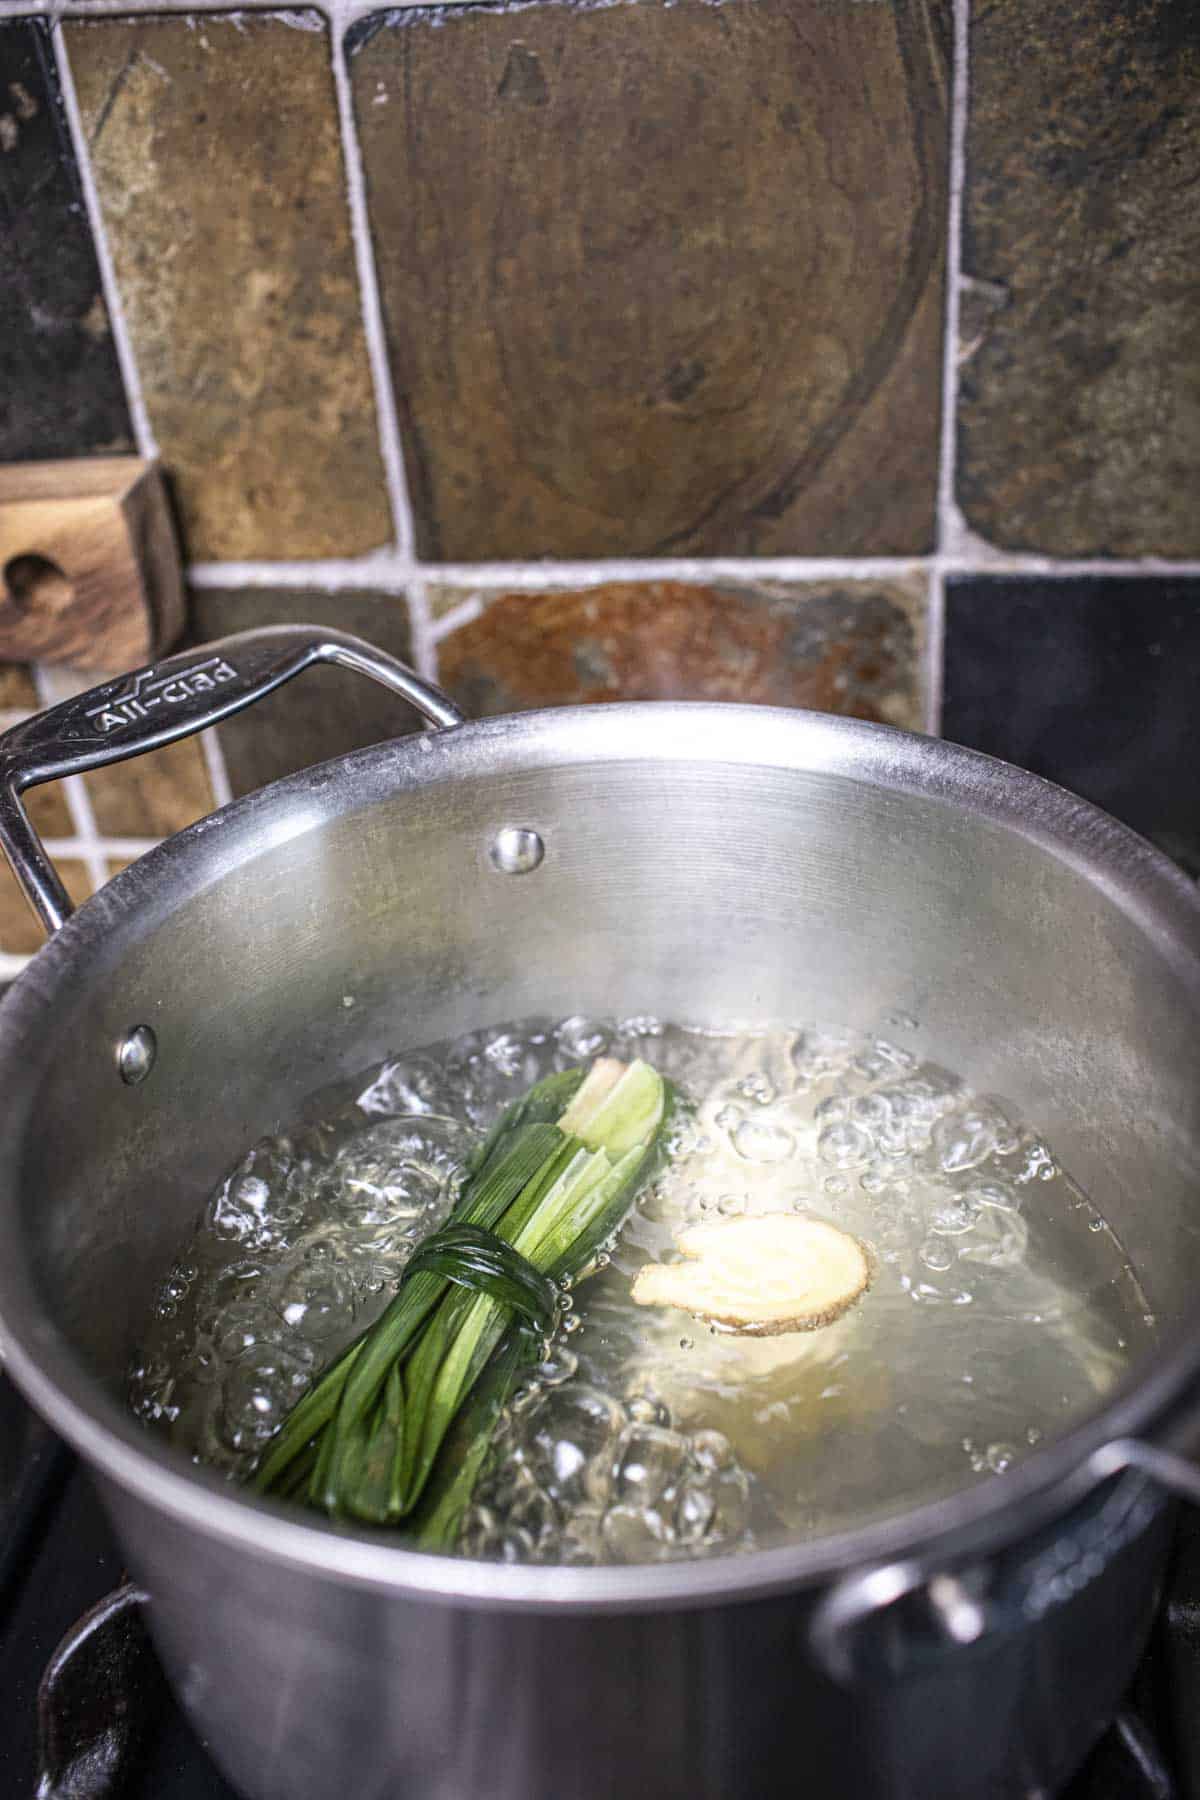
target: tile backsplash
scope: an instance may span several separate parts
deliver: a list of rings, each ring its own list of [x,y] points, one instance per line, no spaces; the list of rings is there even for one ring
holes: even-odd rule
[[[0,21],[0,194],[9,276],[0,287],[0,462],[136,451],[162,458],[178,513],[194,641],[292,619],[343,627],[411,660],[477,714],[570,702],[684,697],[812,707],[953,735],[1079,786],[1200,869],[1200,802],[1182,776],[1200,629],[1200,306],[1200,29],[1178,0],[1052,0],[1032,11],[990,0],[548,0],[378,9],[358,0],[292,10],[248,0],[236,10],[171,0],[67,0],[27,13],[7,0]],[[79,900],[150,845],[228,798],[310,763],[416,726],[389,695],[339,672],[318,671],[202,740],[30,796],[31,811]],[[0,728],[54,697],[70,677],[0,665]],[[37,930],[6,873],[0,874],[0,982],[38,945]]]

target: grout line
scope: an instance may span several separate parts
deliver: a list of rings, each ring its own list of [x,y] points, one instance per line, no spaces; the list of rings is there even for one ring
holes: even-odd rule
[[[363,558],[329,559],[300,562],[284,561],[240,561],[191,563],[185,570],[185,582],[191,587],[201,589],[272,587],[305,588],[326,592],[365,588],[380,593],[404,594],[412,574],[412,564],[392,553],[375,552]]]
[[[436,638],[424,583],[415,579],[408,590],[408,605],[411,630],[412,662],[417,672],[425,679],[436,682],[438,678],[438,660]]]
[[[944,691],[945,613],[945,581],[941,569],[934,565],[929,572],[926,609],[926,635],[923,657],[923,673],[924,731],[933,736],[941,735]]]
[[[86,858],[90,849],[98,846],[106,859],[110,857],[132,860],[144,855],[156,847],[162,840],[156,837],[140,838],[97,838],[91,843],[79,837],[43,838],[43,847],[52,858],[61,857],[80,859]]]
[[[432,624],[433,641],[438,644],[445,637],[481,616],[484,609],[484,601],[478,593],[474,593],[447,611]]]
[[[257,586],[302,587],[331,591],[354,587],[399,594],[413,578],[471,587],[525,586],[535,589],[616,581],[743,579],[748,580],[864,580],[897,578],[925,572],[929,558],[804,558],[616,559],[609,561],[539,561],[485,564],[428,564],[377,553],[364,559],[330,559],[308,562],[203,562],[190,564],[185,577],[193,587]]]
[[[950,123],[946,287],[943,352],[942,405],[937,513],[939,558],[949,556],[960,548],[962,525],[956,503],[958,381],[962,268],[962,240],[969,91],[969,0],[954,0],[951,111]]]
[[[216,810],[232,802],[233,794],[223,751],[217,730],[213,728],[200,733],[200,744],[205,761]]]
[[[200,589],[274,587],[333,592],[356,588],[383,595],[403,595],[413,579],[476,591],[509,587],[540,591],[559,586],[581,587],[616,581],[710,581],[716,579],[805,582],[890,580],[926,574],[933,566],[946,575],[1085,577],[1155,576],[1184,579],[1200,578],[1200,560],[1160,558],[1065,558],[1022,552],[990,551],[986,554],[945,554],[906,558],[791,558],[629,559],[606,561],[538,561],[496,564],[427,564],[378,553],[362,558],[298,562],[276,561],[204,562],[190,564],[185,574],[188,585]]]
[[[94,892],[98,891],[108,880],[107,859],[101,846],[89,795],[83,778],[77,774],[63,778],[62,786],[79,845],[78,855],[86,863]]]
[[[410,563],[415,540],[414,520],[405,471],[394,390],[388,356],[381,298],[369,221],[364,174],[344,46],[344,6],[332,0],[328,8],[332,68],[341,134],[341,143],[352,236],[357,267],[363,328],[374,391],[379,438],[398,557]]]
[[[420,573],[447,585],[465,585],[478,588],[523,587],[536,591],[563,585],[584,586],[610,582],[674,580],[681,581],[709,581],[720,578],[757,582],[769,580],[872,580],[897,578],[923,572],[927,558],[755,558],[731,556],[706,558],[631,558],[585,561],[543,561],[519,563],[420,565]]]
[[[22,17],[63,18],[92,18],[116,15],[127,16],[168,14],[228,13],[232,10],[241,13],[319,12],[330,17],[336,9],[343,23],[348,24],[378,11],[431,5],[431,0],[299,0],[299,4],[288,6],[285,0],[0,0],[0,14],[13,5]],[[437,4],[468,5],[477,0],[437,0]]]
[[[145,401],[129,329],[126,322],[93,169],[90,150],[77,97],[61,22],[56,18],[51,30],[68,128],[77,163],[111,332],[139,454],[145,459],[157,459],[158,450]]]
[[[62,778],[62,789],[71,818],[78,847],[77,856],[86,863],[93,890],[98,892],[108,879],[106,860],[102,850],[89,795],[83,778],[77,774]],[[35,665],[32,672],[39,695],[44,705],[53,705],[53,690],[48,672],[42,665]]]
[[[975,577],[1003,577],[1042,576],[1064,578],[1090,578],[1153,577],[1187,579],[1200,578],[1200,561],[1175,560],[1151,557],[1136,559],[1099,558],[1089,559],[1061,559],[1046,555],[997,553],[987,556],[947,556],[934,559],[942,573]]]

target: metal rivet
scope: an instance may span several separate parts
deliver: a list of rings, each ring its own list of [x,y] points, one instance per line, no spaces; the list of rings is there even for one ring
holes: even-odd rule
[[[545,845],[539,834],[531,828],[508,826],[498,832],[490,848],[490,860],[498,871],[508,874],[524,874],[536,869],[544,859]]]
[[[127,1084],[133,1086],[140,1084],[150,1073],[157,1057],[157,1042],[155,1034],[148,1025],[140,1025],[129,1032],[117,1049],[117,1066],[122,1079]]]

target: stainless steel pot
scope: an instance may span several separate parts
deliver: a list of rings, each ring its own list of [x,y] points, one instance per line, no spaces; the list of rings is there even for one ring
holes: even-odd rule
[[[1031,776],[946,744],[850,721],[758,708],[666,704],[561,710],[464,725],[446,696],[356,640],[297,627],[227,640],[71,701],[0,739],[0,839],[53,936],[0,1007],[0,1329],[9,1372],[89,1464],[151,1607],[152,1628],[179,1696],[222,1766],[252,1800],[540,1800],[811,1795],[963,1797],[1046,1794],[1078,1761],[1114,1706],[1147,1632],[1170,1522],[1160,1483],[1200,1496],[1200,1476],[1183,1457],[1200,1374],[1200,908],[1194,888],[1150,847],[1092,808]],[[922,1047],[1037,1119],[1122,1237],[1165,1326],[1161,1347],[1095,1412],[1002,1477],[831,1538],[709,1563],[597,1570],[509,1568],[424,1556],[247,1500],[165,1454],[123,1410],[122,1382],[156,1283],[216,1180],[249,1141],[287,1119],[300,1095],[396,1047],[527,1014],[627,1009],[729,1022],[834,1019],[865,1029],[896,1008],[920,1018]],[[25,786],[123,757],[213,723],[318,660],[348,665],[389,684],[438,727],[291,777],[184,831],[116,879],[75,916],[19,805]]]

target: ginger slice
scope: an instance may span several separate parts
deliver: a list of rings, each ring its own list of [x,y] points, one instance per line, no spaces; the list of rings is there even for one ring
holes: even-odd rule
[[[677,1244],[687,1261],[672,1265],[648,1264],[638,1272],[631,1293],[638,1305],[668,1305],[749,1335],[766,1336],[811,1329],[833,1322],[866,1288],[870,1278],[869,1262],[861,1244],[852,1236],[825,1222],[788,1213],[775,1213],[694,1225],[678,1235]]]

